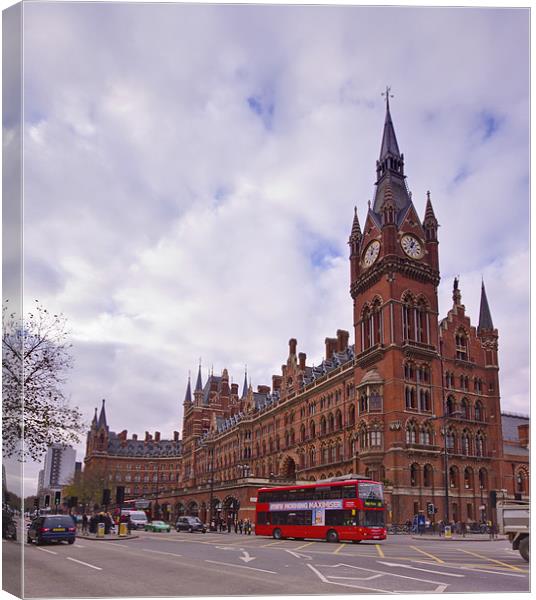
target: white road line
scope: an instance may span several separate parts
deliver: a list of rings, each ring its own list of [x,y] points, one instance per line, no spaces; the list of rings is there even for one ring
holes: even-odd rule
[[[57,552],[56,552],[42,548],[37,547],[36,549],[40,551],[55,555],[57,555]]]
[[[142,551],[147,552],[159,554],[175,556],[176,557],[182,557],[182,555],[175,553],[168,552],[155,550],[149,549],[142,549]]]
[[[97,570],[102,570],[102,568],[85,562],[75,559],[71,557],[66,557],[68,561],[69,560],[75,562],[94,569]]]
[[[459,566],[455,565],[443,564],[441,568],[449,568],[470,571],[480,573],[496,574],[508,576],[513,577],[528,577],[528,572],[526,575],[518,574],[511,573],[497,570],[497,571],[488,570],[475,567]],[[421,564],[431,565],[435,565],[435,563],[423,561],[413,560],[411,561]]]
[[[259,571],[267,573],[276,574],[278,573],[273,571],[268,570],[250,567],[245,566],[241,565],[236,565],[231,563],[227,563],[218,561],[208,560],[204,561],[208,563],[221,565],[244,569]]]
[[[308,567],[315,572],[321,581],[327,584],[349,587],[355,589],[359,589],[376,592],[388,594],[395,594],[396,592],[389,591],[389,590],[373,588],[356,584],[331,581],[328,579],[312,565],[310,563],[306,563]]]
[[[461,578],[465,577],[464,575],[451,573],[446,573],[442,571],[431,570],[429,569],[425,569],[408,565],[395,563],[382,561],[375,561],[380,564],[385,565],[391,567],[400,567],[406,569],[422,571],[429,573],[442,575],[450,577],[456,577]]]

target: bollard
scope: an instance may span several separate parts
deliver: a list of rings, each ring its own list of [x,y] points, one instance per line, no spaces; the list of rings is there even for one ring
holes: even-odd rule
[[[97,528],[97,537],[102,538],[104,537],[105,531],[105,524],[103,523],[98,523]]]
[[[451,539],[452,537],[452,531],[451,526],[445,526],[445,538],[447,539]]]
[[[119,526],[119,536],[122,537],[126,537],[128,534],[128,530],[127,523],[120,523]]]

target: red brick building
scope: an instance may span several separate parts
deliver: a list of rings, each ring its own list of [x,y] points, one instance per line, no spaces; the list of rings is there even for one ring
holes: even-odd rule
[[[200,368],[193,392],[189,381],[184,402],[182,440],[165,441],[147,434],[144,441],[127,440],[126,433],[111,435],[99,417],[88,436],[87,469],[106,462],[109,482],[122,482],[131,497],[157,495],[173,513],[198,513],[205,519],[212,499],[214,509],[251,517],[258,486],[293,480],[313,481],[354,472],[385,481],[390,522],[402,522],[431,502],[438,507],[438,518],[469,521],[492,517],[490,491],[506,489],[509,496],[515,495],[514,484],[523,473],[523,494],[528,494],[528,453],[511,455],[505,449],[501,419],[498,368],[498,331],[494,328],[483,282],[478,326],[474,326],[465,311],[458,280],[454,280],[452,305],[444,319],[438,314],[439,254],[438,226],[429,192],[422,221],[416,211],[406,183],[404,155],[399,152],[388,100],[380,156],[376,164],[376,192],[361,229],[356,209],[350,235],[350,289],[354,310],[353,345],[348,331],[338,330],[335,337],[325,339],[325,358],[320,366],[307,365],[305,352],[298,352],[296,339],[290,339],[287,361],[269,386],[259,386],[255,392],[245,378],[241,393],[237,384],[230,384],[227,369],[203,383]],[[141,481],[126,479],[127,472],[140,473]]]

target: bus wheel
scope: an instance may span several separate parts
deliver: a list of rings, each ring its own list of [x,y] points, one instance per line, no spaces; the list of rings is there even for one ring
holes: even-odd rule
[[[339,537],[336,531],[332,530],[329,530],[327,534],[327,538],[326,538],[329,543],[336,543],[339,541]]]
[[[281,540],[282,538],[281,530],[278,528],[276,528],[273,532],[273,538],[277,540]]]

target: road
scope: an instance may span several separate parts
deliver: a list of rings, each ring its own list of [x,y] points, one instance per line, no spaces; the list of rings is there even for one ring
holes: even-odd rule
[[[418,539],[403,535],[390,537],[384,542],[355,544],[289,540],[275,541],[270,538],[213,533],[201,534],[140,532],[137,539],[110,542],[78,539],[72,546],[66,544],[39,546],[24,544],[24,596],[31,597],[189,596],[326,594],[353,593],[514,592],[529,592],[529,568],[517,552],[512,551],[506,541],[446,541]],[[21,548],[19,542],[3,541],[4,569],[12,567]]]

